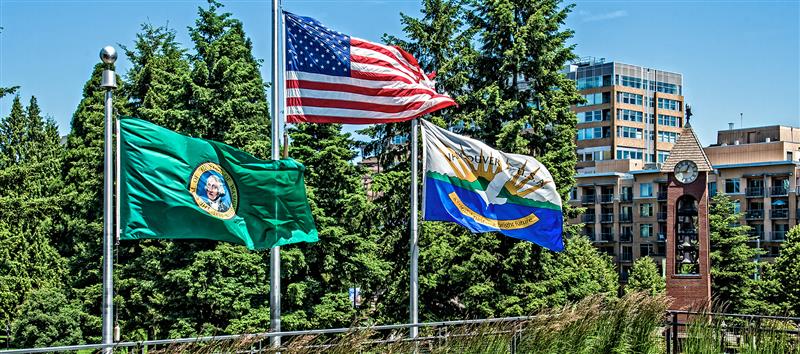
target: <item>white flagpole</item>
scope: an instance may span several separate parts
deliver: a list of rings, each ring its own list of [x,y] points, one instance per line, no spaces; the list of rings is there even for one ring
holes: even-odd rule
[[[113,70],[105,69],[102,73],[101,87],[106,89],[104,106],[105,121],[104,152],[104,196],[103,205],[104,209],[103,224],[103,260],[102,271],[103,284],[102,307],[102,343],[108,345],[113,344],[113,266],[112,251],[115,233],[114,229],[113,212],[114,207],[113,184],[114,180],[113,163],[114,153],[112,145],[113,121],[112,91],[117,87],[115,74]],[[105,46],[100,53],[100,58],[104,64],[113,65],[117,58],[116,50],[110,46]],[[112,353],[112,346],[103,347],[103,353]]]
[[[272,29],[273,33],[272,40],[272,104],[271,149],[271,157],[274,161],[280,159],[279,141],[280,133],[279,87],[278,83],[279,79],[279,34],[280,0],[273,0],[272,9]],[[280,262],[280,247],[272,247],[270,256],[270,331],[275,332],[281,332],[281,323]],[[274,347],[279,347],[281,343],[281,337],[271,337],[271,345]],[[276,212],[277,210],[277,200],[276,202]]]
[[[411,190],[410,194],[411,200],[410,229],[410,322],[412,326],[409,333],[411,339],[418,337],[418,327],[415,326],[418,322],[418,258],[419,254],[418,241],[418,182],[417,180],[419,155],[418,150],[418,119],[411,120],[411,156],[410,160],[411,166]]]

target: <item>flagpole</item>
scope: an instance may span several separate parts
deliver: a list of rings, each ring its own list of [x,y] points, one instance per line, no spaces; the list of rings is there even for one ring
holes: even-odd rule
[[[271,157],[274,161],[280,159],[279,140],[280,121],[279,100],[279,30],[280,0],[273,0],[272,7],[272,29],[273,33],[272,40],[272,98]],[[280,304],[281,300],[280,287],[280,247],[272,247],[270,256],[270,331],[275,332],[281,332],[281,308]],[[271,338],[270,342],[273,347],[279,347],[281,343],[281,338],[277,336]],[[277,210],[277,199],[276,201],[276,212]]]
[[[419,254],[418,241],[418,180],[417,182],[419,156],[418,155],[418,119],[411,120],[411,160],[411,190],[410,194],[411,200],[410,229],[410,320],[411,326],[409,334],[411,339],[418,337],[418,327],[415,326],[418,322],[418,258]]]
[[[113,120],[112,91],[117,87],[115,74],[114,70],[106,69],[102,72],[101,87],[106,89],[105,96],[105,105],[104,109],[105,119],[104,154],[104,198],[103,205],[104,209],[103,224],[103,268],[102,325],[102,344],[113,344],[113,267],[112,252],[114,232],[113,211],[114,206],[113,191],[113,183],[114,179],[113,166],[114,152],[112,148]],[[116,49],[110,46],[106,46],[101,50],[100,55],[102,62],[110,66],[114,64],[117,58]],[[103,353],[112,353],[112,346],[103,347]]]

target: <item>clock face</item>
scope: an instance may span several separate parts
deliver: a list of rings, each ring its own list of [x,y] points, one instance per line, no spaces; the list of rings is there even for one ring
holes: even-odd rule
[[[675,179],[684,184],[687,184],[692,182],[697,178],[699,173],[697,165],[693,162],[689,160],[682,160],[675,165],[674,172]]]

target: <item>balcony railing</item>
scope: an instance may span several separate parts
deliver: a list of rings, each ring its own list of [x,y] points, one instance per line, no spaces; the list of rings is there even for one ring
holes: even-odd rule
[[[773,209],[770,211],[770,215],[771,219],[787,219],[789,214],[789,210],[787,209]]]
[[[624,233],[620,233],[620,242],[632,242],[633,238],[633,236],[631,232],[622,232]]]
[[[771,234],[771,240],[773,241],[777,241],[781,242],[785,240],[785,238],[787,231],[772,231]]]
[[[660,232],[657,235],[657,240],[662,242],[666,241],[667,235],[666,237],[666,233]]]
[[[774,186],[770,188],[770,196],[787,196],[788,194],[788,188],[787,188],[783,186]]]
[[[622,223],[632,223],[633,219],[632,214],[620,214],[619,217],[619,222]]]
[[[763,220],[764,218],[764,210],[760,209],[750,209],[746,211],[745,215],[745,219],[748,220]]]
[[[665,191],[659,191],[657,195],[657,200],[660,201],[666,201],[667,199],[667,192]]]
[[[620,202],[626,202],[626,203],[634,201],[633,200],[633,195],[631,194],[620,194],[619,198],[620,200]]]
[[[612,194],[601,194],[600,197],[600,203],[612,203],[614,198],[613,199],[614,195]]]
[[[581,222],[584,223],[594,223],[596,219],[596,218],[594,213],[590,213],[588,214],[583,214],[581,217]]]
[[[751,237],[753,242],[755,242],[756,239],[763,241],[765,240],[763,231],[755,230],[751,230],[749,233],[750,237]]]
[[[746,188],[746,197],[751,198],[760,197],[764,197],[764,188],[762,187],[750,187]]]
[[[596,201],[596,195],[592,194],[588,195],[583,195],[581,199],[582,203],[585,204],[594,204]]]
[[[631,262],[632,260],[632,254],[630,253],[622,253],[621,258],[620,256],[620,261],[625,262]]]
[[[667,219],[667,212],[658,212],[657,215],[657,220],[660,221],[666,221]]]
[[[614,240],[614,236],[613,232],[601,232],[600,239],[600,241],[605,242],[613,242]]]
[[[600,222],[603,223],[613,223],[614,219],[614,214],[605,213],[600,215]]]

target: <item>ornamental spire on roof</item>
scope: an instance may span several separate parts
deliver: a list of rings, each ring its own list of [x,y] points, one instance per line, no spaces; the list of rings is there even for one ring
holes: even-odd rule
[[[671,172],[677,163],[683,160],[689,160],[695,162],[699,171],[712,171],[713,168],[698,139],[691,126],[688,121],[681,134],[671,151],[669,156],[660,169],[663,172]]]

